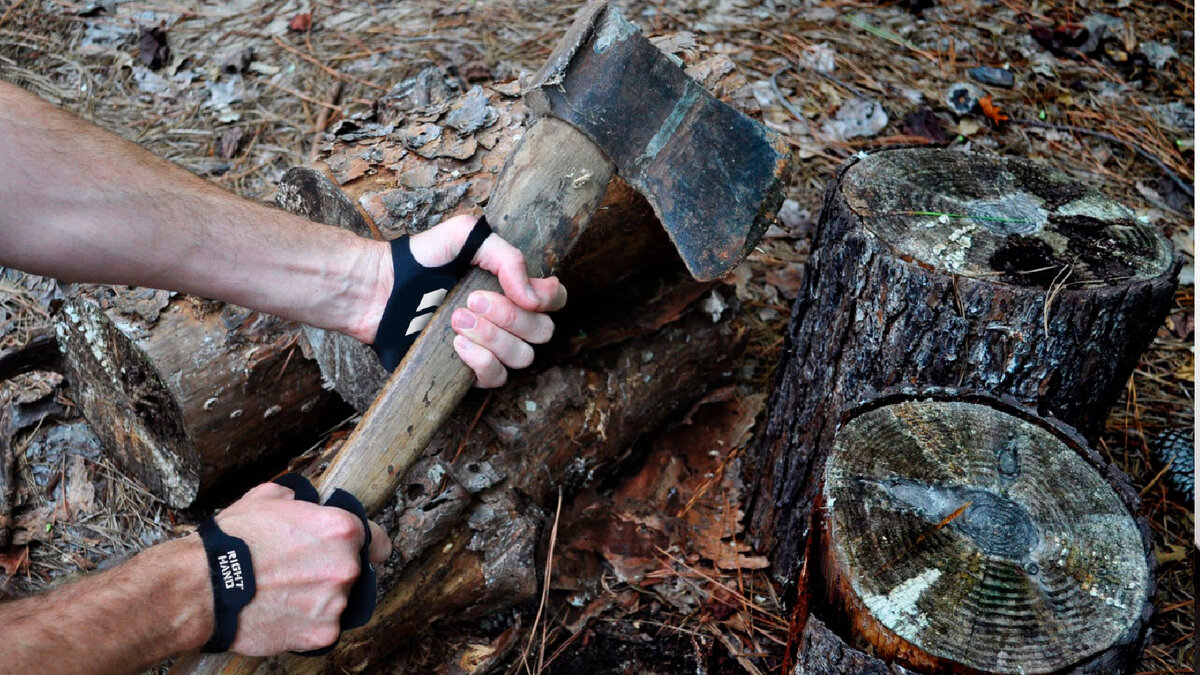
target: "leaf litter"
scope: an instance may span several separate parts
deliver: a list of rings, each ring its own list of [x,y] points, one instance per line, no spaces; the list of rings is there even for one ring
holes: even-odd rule
[[[768,392],[793,294],[808,256],[808,236],[826,181],[842,161],[861,150],[915,143],[1012,154],[1047,161],[1083,182],[1101,186],[1177,243],[1188,275],[1168,322],[1144,356],[1108,426],[1100,450],[1134,479],[1163,558],[1154,630],[1139,670],[1173,672],[1188,668],[1194,653],[1190,564],[1172,553],[1189,549],[1195,514],[1161,479],[1162,465],[1152,450],[1159,435],[1194,424],[1193,226],[1190,202],[1173,196],[1194,174],[1193,45],[1177,38],[1194,24],[1193,8],[1172,3],[1035,4],[1020,0],[838,4],[818,1],[670,0],[626,9],[666,49],[742,73],[764,122],[785,135],[802,159],[779,222],[725,289],[755,337],[734,380],[752,394]],[[14,4],[0,21],[0,75],[248,198],[266,199],[286,169],[305,161],[320,133],[371,109],[381,92],[431,66],[466,85],[480,81],[508,82],[540,65],[568,22],[573,6],[554,3],[302,3],[207,0],[183,12],[171,4],[107,2],[69,8],[27,2]],[[736,527],[715,516],[736,512],[737,505],[713,502],[711,495],[739,493],[725,473],[702,471],[679,459],[661,465],[701,496],[691,511],[714,519],[692,525],[677,509],[655,513],[607,502],[612,517],[645,537],[625,552],[601,538],[591,544],[589,568],[615,590],[581,603],[570,635],[632,613],[729,645],[756,635],[764,656],[737,663],[744,670],[763,666],[782,650],[743,616],[758,606],[781,612],[759,569],[734,569],[753,592],[731,582],[729,563],[755,558],[739,547]],[[101,457],[82,461],[95,487],[96,513],[73,513],[78,522],[51,522],[50,541],[0,551],[5,573],[5,592],[29,593],[53,579],[126,554],[176,531],[169,513]],[[0,273],[0,351],[24,344],[45,325],[51,303],[64,293],[55,282],[4,271]],[[34,455],[21,460],[22,508],[32,511],[62,500],[88,502],[75,488],[33,495],[64,469],[60,454],[55,462]],[[944,101],[947,89],[978,67],[1012,72],[1015,85],[977,83],[996,115],[974,106],[957,116]],[[141,30],[162,30],[153,47],[151,64],[142,63]],[[8,390],[40,386],[35,373],[2,385]],[[709,401],[685,428],[730,404]],[[705,630],[735,625],[720,640]]]

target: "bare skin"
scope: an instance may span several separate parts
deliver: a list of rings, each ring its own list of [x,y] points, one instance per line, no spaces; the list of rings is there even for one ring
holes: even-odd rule
[[[10,84],[0,81],[0,218],[0,264],[64,280],[164,288],[225,301],[340,332],[371,344],[391,290],[393,278],[389,245],[316,223],[234,196],[124,140],[83,121]],[[524,367],[533,358],[530,345],[547,341],[554,325],[544,313],[563,307],[567,293],[555,277],[529,280],[521,253],[495,234],[485,242],[472,262],[498,275],[505,294],[478,292],[453,317],[458,355],[476,372],[479,386],[495,387],[505,382],[505,367]],[[418,261],[430,267],[450,261],[465,241],[474,220],[461,215],[413,237],[411,248]]]
[[[136,146],[56,108],[17,87],[0,81],[0,264],[64,280],[165,288],[246,306],[372,342],[394,281],[389,246],[233,196]],[[33,598],[0,604],[3,672],[128,672],[205,644],[213,629],[212,593],[203,547],[195,535],[150,548],[119,567]],[[294,501],[289,489],[271,484],[256,487],[216,517],[221,529],[246,541],[255,567],[257,594],[241,613],[233,652],[262,655],[323,647],[337,639],[338,618],[359,568],[358,551],[365,536],[360,521],[342,510]],[[554,325],[545,313],[563,307],[567,294],[556,278],[529,279],[521,253],[495,234],[483,243],[473,263],[496,274],[505,293],[476,292],[452,315],[456,352],[475,372],[479,386],[500,386],[510,367],[527,367],[534,357],[531,345],[549,341]],[[412,238],[412,254],[425,266],[441,265],[456,256],[475,221],[460,215]],[[372,560],[382,561],[390,552],[386,534],[373,523]]]
[[[146,668],[172,655],[200,648],[212,634],[214,614],[207,559],[196,534],[151,547],[113,570],[96,574],[41,595],[0,604],[0,632],[5,637],[0,673],[127,673]],[[331,644],[339,636],[338,619],[346,604],[346,595],[359,572],[358,552],[365,538],[360,520],[345,511],[294,500],[292,490],[270,483],[257,486],[215,518],[224,532],[242,538],[250,548],[257,587],[255,598],[241,613],[233,651],[258,657],[290,650],[308,650]],[[378,564],[391,552],[387,534],[373,522],[370,559]]]

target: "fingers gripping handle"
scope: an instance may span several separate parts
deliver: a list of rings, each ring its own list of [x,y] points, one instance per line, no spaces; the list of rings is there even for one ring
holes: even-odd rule
[[[376,604],[377,576],[370,563],[369,554],[372,537],[370,525],[363,504],[350,493],[336,488],[325,501],[324,506],[340,508],[356,515],[364,527],[364,542],[360,550],[360,574],[350,589],[347,605],[340,618],[341,631],[364,626],[369,620]],[[295,492],[295,499],[315,504],[320,502],[318,492],[306,478],[296,473],[287,473],[272,481],[291,489]],[[332,650],[336,646],[336,642],[323,648],[297,653],[303,656],[320,656]]]
[[[501,291],[499,282],[488,272],[473,268],[452,291],[413,345],[339,453],[332,460],[317,482],[323,496],[328,496],[336,488],[343,488],[360,497],[370,514],[383,506],[408,467],[418,458],[441,423],[475,381],[475,374],[454,352],[453,341],[455,334],[449,323],[455,308],[465,306],[467,295],[476,290]]]

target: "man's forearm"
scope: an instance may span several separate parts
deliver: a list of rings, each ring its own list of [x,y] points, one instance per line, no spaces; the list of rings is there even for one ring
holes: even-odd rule
[[[390,288],[391,271],[386,246],[234,196],[116,136],[66,113],[13,85],[0,81],[0,248],[0,264],[66,280],[168,288],[239,304],[370,340]]]
[[[150,548],[119,567],[35,597],[0,604],[0,635],[3,641],[0,671],[18,673],[74,673],[129,672],[149,666],[168,656],[197,648],[211,636],[213,611],[207,563],[203,547],[196,535]]]

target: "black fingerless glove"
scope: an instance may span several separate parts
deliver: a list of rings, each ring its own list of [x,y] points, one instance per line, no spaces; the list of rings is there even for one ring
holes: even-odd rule
[[[341,489],[336,489],[322,505],[341,509],[351,512],[361,520],[365,531],[364,543],[360,551],[360,573],[349,591],[346,607],[340,617],[340,629],[344,631],[365,625],[370,619],[376,606],[377,576],[370,564],[369,553],[372,535],[365,509],[361,502],[350,493]],[[294,490],[295,499],[317,504],[320,496],[312,483],[298,473],[287,473],[272,481]],[[319,656],[327,653],[337,645],[336,641],[330,645],[319,649],[296,653],[302,656]]]
[[[386,306],[372,346],[378,355],[382,364],[389,372],[393,371],[449,292],[468,270],[478,249],[493,231],[482,216],[476,223],[459,253],[450,263],[436,267],[426,267],[417,262],[412,254],[407,236],[391,241],[394,276],[393,290]]]
[[[237,637],[239,612],[252,601],[256,591],[253,565],[249,549],[243,540],[222,532],[212,517],[199,525],[198,531],[208,559],[213,592],[215,616],[213,634],[201,651],[212,653],[227,651]],[[348,603],[340,618],[341,631],[364,626],[372,616],[376,604],[377,578],[369,559],[371,531],[364,507],[358,499],[344,490],[336,489],[323,505],[350,511],[361,520],[365,531],[364,543],[360,551],[361,572],[348,594]],[[299,474],[288,473],[273,481],[294,491],[296,499],[314,504],[319,502],[319,495],[312,483]],[[319,649],[298,653],[304,656],[318,656],[329,652],[336,644]]]

